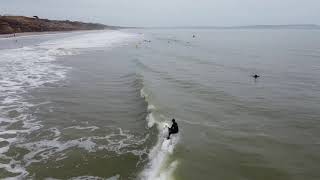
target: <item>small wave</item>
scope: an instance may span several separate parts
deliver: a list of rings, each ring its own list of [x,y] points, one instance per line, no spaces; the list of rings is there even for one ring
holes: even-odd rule
[[[120,179],[120,175],[116,175],[108,178],[104,178],[93,176],[82,176],[70,178],[69,180],[116,180]]]
[[[172,154],[174,149],[176,145],[179,141],[179,135],[173,135],[171,140],[166,140],[167,132],[167,126],[164,126],[165,120],[164,115],[160,114],[159,117],[155,115],[157,108],[155,105],[151,104],[150,96],[147,92],[146,87],[143,87],[140,92],[141,96],[148,104],[148,111],[149,113],[146,118],[147,123],[147,127],[150,128],[156,126],[159,132],[158,136],[158,140],[155,145],[149,153],[148,155],[149,159],[149,162],[139,176],[140,179],[145,180],[162,180],[173,179],[172,175],[178,164],[177,160],[167,164],[168,157]]]

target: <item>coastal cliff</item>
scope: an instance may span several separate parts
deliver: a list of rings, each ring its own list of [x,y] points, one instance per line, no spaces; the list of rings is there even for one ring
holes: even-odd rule
[[[27,32],[37,32],[58,31],[62,31],[85,30],[97,30],[109,28],[113,29],[118,27],[111,26],[107,26],[102,24],[92,23],[87,23],[75,21],[71,21],[65,20],[66,21],[55,20],[41,19],[36,16],[32,17],[18,16],[0,16],[0,34],[7,34]]]

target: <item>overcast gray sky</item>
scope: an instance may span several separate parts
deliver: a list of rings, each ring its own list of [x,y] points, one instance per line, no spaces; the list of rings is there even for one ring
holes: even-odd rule
[[[320,24],[320,0],[0,0],[0,14],[6,14],[25,15],[30,16],[37,15],[44,18],[78,20],[103,23],[111,25],[134,26],[232,26],[243,25],[266,24]]]

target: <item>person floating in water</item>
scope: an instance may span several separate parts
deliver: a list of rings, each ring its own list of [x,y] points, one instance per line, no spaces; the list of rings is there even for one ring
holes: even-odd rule
[[[252,76],[252,77],[256,79],[260,77],[260,76],[256,74]]]
[[[175,119],[172,119],[172,125],[169,129],[168,127],[169,133],[169,134],[167,138],[168,139],[170,139],[170,135],[173,134],[175,134],[179,132],[178,124],[176,123]]]

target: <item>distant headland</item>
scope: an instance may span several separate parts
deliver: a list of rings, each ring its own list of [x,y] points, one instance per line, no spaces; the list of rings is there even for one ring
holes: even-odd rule
[[[86,30],[91,30],[112,29],[116,29],[120,27],[112,26],[108,26],[103,24],[93,23],[86,23],[77,21],[61,20],[56,20],[42,19],[37,16],[30,17],[20,16],[1,16],[0,14],[0,34],[11,34],[15,33],[34,32],[40,32],[59,31],[63,31]]]

